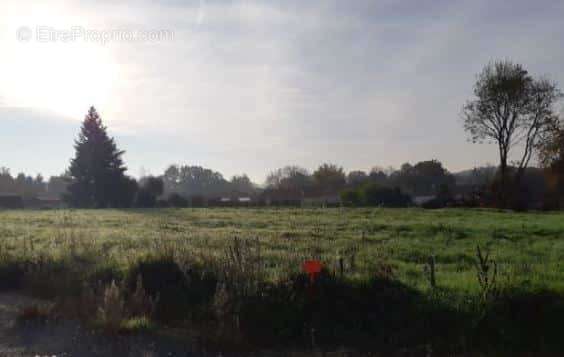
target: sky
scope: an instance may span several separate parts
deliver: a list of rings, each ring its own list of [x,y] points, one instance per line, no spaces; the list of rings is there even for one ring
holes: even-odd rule
[[[472,88],[479,71],[491,60],[510,59],[524,65],[534,76],[547,76],[564,86],[564,2],[560,0],[462,0],[371,0],[338,1],[204,0],[100,0],[64,1],[1,0],[0,5],[0,164],[15,173],[54,175],[64,172],[73,154],[73,143],[88,108],[94,105],[118,143],[131,175],[160,174],[170,163],[201,165],[221,172],[227,177],[244,172],[260,184],[271,170],[292,163],[312,170],[325,161],[341,165],[348,171],[400,165],[405,162],[439,159],[451,172],[497,162],[496,146],[469,143],[462,127],[461,106],[472,97]]]

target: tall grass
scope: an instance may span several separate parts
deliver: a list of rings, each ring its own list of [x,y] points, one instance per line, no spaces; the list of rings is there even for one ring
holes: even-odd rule
[[[273,347],[326,348],[353,347],[360,350],[432,349],[445,352],[518,350],[554,352],[564,347],[553,331],[564,314],[562,304],[563,272],[558,262],[563,256],[560,215],[526,215],[478,211],[358,210],[286,210],[192,210],[47,212],[27,213],[7,212],[0,220],[0,289],[20,289],[31,295],[56,301],[50,314],[63,318],[76,318],[112,333],[163,326],[173,326],[186,331],[200,331],[200,337],[205,343],[241,348]],[[314,258],[323,261],[324,271],[314,283],[301,272],[302,261]]]

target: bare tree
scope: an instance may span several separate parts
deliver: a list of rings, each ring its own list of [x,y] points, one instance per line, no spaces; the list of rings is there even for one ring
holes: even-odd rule
[[[463,110],[464,127],[473,142],[493,142],[498,145],[500,165],[499,166],[502,191],[502,202],[506,200],[505,193],[508,182],[508,160],[511,152],[521,148],[521,155],[517,154],[515,184],[518,184],[544,131],[550,127],[556,118],[554,111],[555,103],[563,96],[555,84],[546,78],[535,79],[519,64],[508,61],[499,61],[488,64],[478,76],[474,89],[475,98],[466,103]]]

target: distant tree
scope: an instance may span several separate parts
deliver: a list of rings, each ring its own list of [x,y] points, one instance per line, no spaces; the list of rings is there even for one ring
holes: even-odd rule
[[[43,177],[40,173],[34,178],[23,173],[19,173],[15,178],[12,177],[9,169],[2,167],[0,169],[0,193],[11,193],[19,195],[23,198],[32,198],[46,193],[47,185],[44,181]]]
[[[170,165],[165,171],[162,177],[164,182],[165,192],[180,192],[181,183],[180,176],[180,171],[179,166],[175,165]]]
[[[135,205],[136,207],[145,208],[152,208],[156,207],[157,203],[157,199],[155,195],[151,194],[146,188],[140,187],[137,192]]]
[[[221,195],[229,190],[229,182],[225,180],[222,174],[218,172],[198,166],[189,166],[185,165],[181,166],[176,165],[172,165],[165,170],[163,177],[165,189],[165,194],[178,193],[188,197],[195,195],[207,197]]]
[[[461,171],[455,174],[456,184],[461,185],[469,186],[480,187],[486,186],[491,184],[495,178],[498,167],[494,165],[489,164],[481,167],[476,167],[470,170]]]
[[[554,122],[552,126],[545,134],[540,142],[536,145],[537,155],[542,166],[546,168],[557,166],[561,163],[564,163],[564,121],[560,120]]]
[[[352,188],[342,191],[340,194],[341,200],[345,206],[351,206],[355,207],[362,206],[363,204],[362,196],[358,187],[354,187],[356,188]]]
[[[139,187],[137,194],[136,206],[144,208],[152,208],[157,206],[158,197],[164,193],[164,183],[162,178],[151,176],[140,178]]]
[[[13,177],[11,176],[10,171],[9,169],[4,167],[0,167],[0,192],[3,193],[10,193],[14,191],[14,186],[15,186]]]
[[[420,161],[414,165],[407,163],[403,164],[400,170],[393,173],[389,180],[391,186],[396,186],[409,193],[415,195],[437,195],[439,190],[442,185],[449,187],[453,187],[455,183],[455,177],[448,172],[439,161],[435,160]]]
[[[53,197],[61,198],[67,193],[67,189],[70,179],[67,175],[62,175],[58,176],[51,176],[47,184],[47,194]]]
[[[34,196],[44,195],[46,193],[47,189],[47,184],[44,180],[43,176],[40,174],[38,174],[33,181],[33,185],[32,189]]]
[[[372,182],[370,182],[353,189],[345,190],[341,192],[341,199],[344,204],[348,206],[373,206],[396,207],[407,207],[411,202],[411,198],[407,195],[401,192],[400,188],[393,188],[382,186]]]
[[[118,150],[114,139],[108,136],[107,130],[95,108],[91,107],[82,124],[81,131],[75,143],[75,156],[71,161],[69,172],[71,180],[66,197],[67,201],[73,206],[78,207],[104,208],[109,207],[129,207],[134,196],[134,191],[137,185],[132,179],[125,176],[126,169],[122,159],[124,151]]]
[[[552,208],[560,208],[564,207],[564,122],[559,121],[559,123],[555,124],[539,144],[537,148],[537,153],[540,162],[545,169],[547,174],[548,183],[551,196],[547,197],[547,201],[552,201],[548,205]]]
[[[345,187],[346,183],[346,177],[343,168],[336,165],[325,163],[320,166],[313,174],[313,178],[316,189],[321,193],[329,194],[332,193],[337,193]]]
[[[367,172],[362,171],[358,170],[360,171],[351,171],[347,176],[347,177],[346,181],[349,186],[354,187],[362,184],[367,182],[369,178],[369,176],[365,173]]]
[[[305,192],[311,190],[313,183],[312,177],[306,169],[296,166],[286,166],[272,172],[267,176],[266,185],[269,189],[276,189],[293,190]]]
[[[133,178],[124,175],[119,177],[118,181],[114,182],[115,186],[111,187],[111,191],[113,192],[114,196],[110,203],[111,207],[124,208],[128,208],[132,206],[134,202],[137,193],[139,189],[137,181]]]
[[[464,127],[473,142],[480,142],[489,141],[497,144],[499,153],[499,167],[501,192],[500,203],[505,206],[508,197],[506,188],[509,183],[508,159],[513,149],[522,148],[522,152],[516,164],[516,173],[513,179],[518,186],[521,177],[531,158],[533,151],[544,131],[555,120],[554,105],[562,94],[554,83],[546,79],[534,79],[521,65],[508,61],[498,61],[487,65],[479,75],[474,88],[475,98],[464,105],[463,112]]]
[[[164,192],[164,182],[162,178],[160,177],[148,176],[140,179],[140,186],[147,190],[149,192],[156,197],[161,196]]]
[[[383,169],[379,167],[373,167],[369,175],[369,177],[370,181],[376,183],[380,185],[387,185],[388,183],[389,174]]]
[[[256,191],[256,187],[252,182],[249,177],[245,174],[238,176],[236,175],[232,177],[230,181],[230,185],[231,185],[233,190],[244,193],[250,194],[254,194]]]
[[[362,200],[366,206],[380,206],[397,208],[402,207],[406,207],[410,204],[411,200],[409,196],[401,192],[400,188],[393,188],[383,187],[375,183],[372,183],[362,186],[361,191]]]

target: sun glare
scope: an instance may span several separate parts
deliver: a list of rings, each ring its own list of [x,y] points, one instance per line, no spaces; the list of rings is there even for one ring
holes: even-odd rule
[[[0,61],[4,63],[0,70],[3,80],[0,95],[5,105],[45,110],[67,117],[81,120],[89,105],[95,105],[102,108],[107,107],[111,99],[112,90],[119,72],[119,67],[112,58],[111,48],[97,43],[87,42],[80,38],[68,42],[37,39],[37,27],[47,27],[59,30],[64,30],[73,28],[72,17],[44,8],[35,10],[30,14],[20,18],[13,17],[11,23],[7,25],[13,34],[13,38],[3,38],[9,49]],[[17,37],[18,30],[23,27],[30,30],[31,39],[23,41]]]

